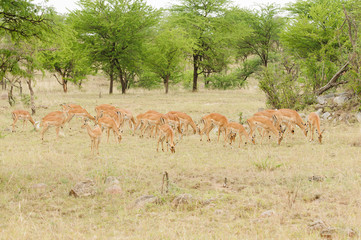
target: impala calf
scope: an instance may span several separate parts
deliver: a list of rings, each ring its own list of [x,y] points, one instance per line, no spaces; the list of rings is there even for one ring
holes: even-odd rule
[[[94,156],[94,149],[98,150],[97,151],[98,156],[99,154],[99,146],[101,139],[102,131],[98,124],[92,129],[89,124],[87,119],[86,119],[81,127],[82,128],[86,128],[89,136],[91,139],[91,152]]]
[[[316,129],[318,136],[319,143],[322,143],[322,135],[324,131],[323,129],[321,132],[320,125],[320,118],[318,114],[314,112],[313,112],[309,114],[307,123],[309,130],[310,128],[311,133],[311,137],[310,141],[313,141],[314,130]]]
[[[12,132],[14,132],[15,125],[18,120],[23,120],[23,130],[25,124],[26,126],[27,120],[31,122],[31,123],[35,129],[36,130],[40,129],[39,128],[39,122],[35,122],[31,116],[31,115],[28,111],[22,110],[14,110],[12,113],[13,122],[12,127]]]

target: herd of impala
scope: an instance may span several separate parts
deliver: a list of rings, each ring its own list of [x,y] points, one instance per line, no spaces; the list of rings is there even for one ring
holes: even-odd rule
[[[137,130],[140,130],[140,137],[147,133],[152,137],[158,137],[157,146],[157,152],[161,142],[162,148],[164,152],[163,142],[166,141],[168,151],[168,147],[173,154],[175,151],[175,143],[174,138],[178,133],[180,140],[188,131],[188,126],[192,128],[194,134],[199,133],[201,142],[203,133],[207,136],[207,141],[211,141],[209,135],[214,126],[218,128],[218,142],[222,131],[224,134],[224,144],[235,142],[237,133],[239,136],[239,148],[241,144],[243,135],[250,142],[255,144],[256,130],[258,129],[262,141],[265,136],[275,135],[279,144],[280,144],[287,130],[294,134],[294,127],[298,126],[307,138],[308,129],[312,132],[310,141],[313,141],[314,131],[316,130],[319,142],[322,143],[322,132],[320,126],[320,117],[315,113],[310,113],[306,124],[296,110],[286,109],[274,110],[270,109],[255,113],[254,115],[246,120],[250,130],[248,132],[242,124],[228,121],[226,117],[218,113],[213,113],[203,116],[200,121],[196,124],[188,114],[182,112],[172,111],[165,114],[152,110],[145,112],[134,117],[131,111],[125,109],[121,109],[109,104],[102,104],[95,107],[96,116],[90,115],[88,111],[79,105],[73,104],[62,104],[62,110],[52,112],[43,117],[40,122],[35,122],[28,111],[22,110],[16,110],[11,113],[14,121],[12,125],[12,131],[14,131],[15,125],[18,120],[23,120],[23,127],[27,120],[31,122],[36,130],[41,128],[41,139],[44,140],[44,134],[50,126],[56,127],[56,133],[58,138],[60,128],[63,128],[64,124],[69,122],[74,116],[83,118],[84,122],[81,128],[86,128],[91,140],[91,151],[93,155],[95,149],[99,155],[99,145],[101,136],[103,131],[107,129],[107,139],[108,141],[111,129],[118,143],[122,140],[122,130],[126,121],[129,123],[129,127],[132,131],[134,136]],[[89,120],[95,123],[94,128],[89,124]]]

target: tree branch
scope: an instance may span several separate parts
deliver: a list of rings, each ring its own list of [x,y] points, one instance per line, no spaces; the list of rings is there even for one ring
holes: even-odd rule
[[[347,63],[343,65],[339,71],[334,75],[326,85],[320,88],[315,91],[316,95],[321,95],[321,94],[329,89],[339,85],[342,84],[346,83],[345,81],[341,82],[336,82],[338,79],[344,72],[348,71],[348,66],[350,63],[350,61],[347,61]]]

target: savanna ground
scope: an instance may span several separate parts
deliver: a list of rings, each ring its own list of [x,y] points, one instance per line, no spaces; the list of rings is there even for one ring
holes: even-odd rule
[[[100,147],[100,156],[91,156],[90,151],[90,140],[85,129],[80,129],[81,121],[75,118],[64,129],[65,137],[56,138],[53,127],[45,135],[45,141],[41,143],[40,134],[29,125],[22,131],[22,123],[18,123],[17,132],[3,131],[0,140],[0,239],[320,239],[320,230],[310,230],[309,224],[319,219],[333,229],[332,237],[336,239],[347,239],[351,229],[358,233],[355,238],[360,238],[361,220],[361,179],[360,148],[351,145],[360,139],[360,126],[355,125],[321,123],[326,130],[323,144],[309,143],[299,128],[294,136],[287,135],[279,147],[275,139],[267,140],[261,145],[244,145],[232,148],[217,142],[215,132],[211,134],[212,143],[200,142],[198,135],[188,135],[176,145],[176,153],[156,151],[156,140],[131,135],[126,126],[122,142],[117,145],[112,135],[108,145],[104,135]],[[150,109],[165,113],[171,110],[184,111],[198,121],[202,115],[212,112],[218,112],[237,122],[240,111],[245,117],[250,116],[261,107],[265,107],[265,96],[251,83],[247,89],[227,91],[201,91],[195,94],[187,91],[171,91],[167,96],[161,91],[130,90],[128,94],[107,95],[108,82],[91,76],[82,91],[70,86],[69,94],[63,94],[54,79],[38,80],[35,89],[37,96],[36,105],[49,107],[39,108],[34,119],[39,120],[49,112],[60,109],[59,103],[78,103],[94,115],[94,108],[97,104],[108,103],[132,110],[135,115]],[[95,180],[98,193],[92,197],[76,198],[67,194],[76,183],[86,179]],[[6,100],[0,100],[0,130],[7,129],[12,122],[11,111],[22,106],[8,107]],[[119,195],[107,195],[105,180],[108,176],[118,176],[123,193]],[[133,207],[136,199],[145,195],[154,195],[160,197],[161,202],[149,204],[142,208]],[[174,198],[183,193],[191,194],[194,198],[191,203],[176,208],[171,203]],[[170,183],[169,194],[161,194],[162,175],[165,170],[169,173]],[[39,190],[32,186],[44,182],[47,188]],[[312,176],[320,176],[324,181],[312,181]],[[225,177],[228,181],[227,187],[223,187]]]

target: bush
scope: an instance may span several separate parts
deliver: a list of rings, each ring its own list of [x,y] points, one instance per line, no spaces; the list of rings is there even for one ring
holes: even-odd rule
[[[153,89],[157,89],[163,87],[162,82],[162,80],[155,74],[151,72],[144,72],[139,78],[139,80],[136,85],[136,87],[144,88],[149,90]]]

